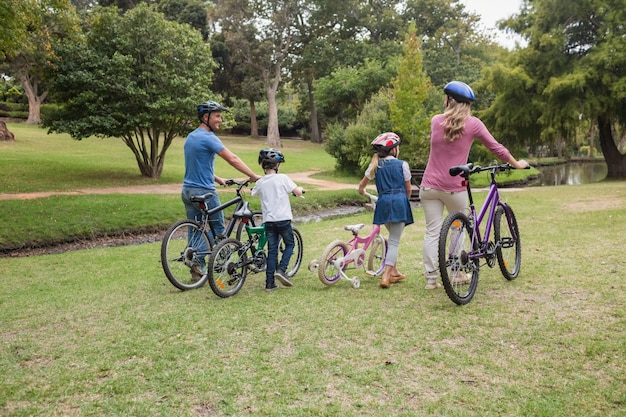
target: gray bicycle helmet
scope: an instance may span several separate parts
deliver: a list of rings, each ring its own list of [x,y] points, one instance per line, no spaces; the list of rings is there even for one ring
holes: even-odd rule
[[[201,122],[204,114],[209,113],[209,114],[215,111],[225,111],[228,109],[215,101],[208,100],[210,101],[198,104],[197,107],[198,116]]]
[[[467,103],[471,103],[475,100],[475,96],[473,90],[466,84],[460,81],[450,81],[444,88],[444,92],[447,96],[451,97],[458,102]]]
[[[281,151],[273,148],[265,148],[260,150],[258,159],[258,163],[262,166],[266,165],[274,165],[285,162],[285,158]]]

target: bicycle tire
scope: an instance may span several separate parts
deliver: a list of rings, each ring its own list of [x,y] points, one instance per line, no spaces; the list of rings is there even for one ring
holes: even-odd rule
[[[451,300],[458,305],[468,304],[474,296],[477,286],[479,274],[479,258],[469,258],[469,254],[476,251],[477,247],[476,241],[472,249],[472,230],[470,221],[464,213],[456,212],[448,215],[444,221],[441,229],[439,243],[439,270],[446,293]]]
[[[372,276],[378,276],[383,272],[386,260],[386,257],[388,249],[388,242],[382,235],[378,234],[379,235],[375,236],[368,250],[368,265],[367,263],[368,270],[368,274],[372,274]]]
[[[172,285],[181,290],[189,290],[198,288],[204,285],[207,279],[206,268],[206,263],[211,249],[211,245],[209,237],[203,230],[202,224],[188,219],[183,219],[171,225],[165,233],[161,245],[161,261],[162,267],[166,276]],[[197,273],[192,273],[191,266],[194,262],[202,269],[203,273],[200,278]]]
[[[333,263],[336,260],[345,256],[348,252],[348,247],[342,240],[335,240],[326,247],[320,259],[318,267],[318,276],[321,282],[327,285],[333,285],[341,278],[341,274]],[[340,270],[345,270],[347,266],[342,265]]]
[[[291,279],[298,271],[300,267],[302,262],[303,252],[303,243],[301,233],[295,228],[293,228],[294,240],[295,246],[286,271],[287,276]],[[281,236],[279,236],[278,259],[281,259],[283,253],[285,249],[285,246]]]
[[[213,292],[218,296],[222,298],[226,298],[235,295],[242,287],[245,281],[247,274],[247,256],[246,252],[242,252],[243,244],[238,240],[231,238],[226,238],[214,247],[208,262],[208,282]]]
[[[515,279],[519,274],[521,266],[521,240],[518,225],[513,210],[507,205],[508,217],[503,206],[499,206],[494,217],[494,233],[496,245],[496,255],[500,269],[504,278],[510,281]]]

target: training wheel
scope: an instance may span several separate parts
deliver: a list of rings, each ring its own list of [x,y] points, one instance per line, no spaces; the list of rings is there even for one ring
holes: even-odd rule
[[[309,263],[308,268],[308,270],[312,272],[316,270],[318,268],[319,264],[318,260],[313,260]]]
[[[352,280],[352,288],[357,289],[360,287],[360,279],[358,277],[354,277]]]

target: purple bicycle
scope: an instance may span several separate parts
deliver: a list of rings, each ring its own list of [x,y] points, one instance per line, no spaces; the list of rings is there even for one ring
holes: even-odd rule
[[[469,213],[460,212],[450,213],[443,222],[439,242],[439,268],[445,290],[449,298],[458,305],[468,304],[474,295],[477,287],[482,259],[491,268],[495,267],[496,259],[503,276],[508,280],[513,280],[519,275],[521,264],[521,242],[518,225],[512,208],[506,203],[500,200],[496,178],[498,172],[508,171],[515,168],[509,164],[495,165],[484,167],[468,164],[451,167],[449,171],[452,176],[461,175],[469,196]],[[491,178],[488,195],[478,214],[475,207],[470,187],[470,176],[475,173],[489,171]],[[481,224],[486,218],[485,233],[481,233]],[[493,226],[493,240],[490,239]]]

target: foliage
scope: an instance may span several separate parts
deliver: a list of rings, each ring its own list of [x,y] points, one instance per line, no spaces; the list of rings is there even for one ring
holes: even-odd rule
[[[64,45],[61,59],[57,60],[56,77],[53,87],[55,98],[64,104],[62,110],[46,123],[51,132],[67,132],[74,138],[79,140],[92,136],[121,138],[132,151],[143,176],[157,178],[161,175],[166,152],[175,136],[186,134],[196,120],[195,105],[209,97],[206,86],[210,84],[213,65],[209,47],[203,41],[199,33],[188,26],[168,21],[151,7],[141,5],[119,16],[114,8],[94,10],[88,25],[89,29],[83,41]]]
[[[428,94],[431,87],[429,77],[423,72],[420,48],[421,43],[417,37],[413,24],[404,38],[403,49],[404,53],[398,64],[398,75],[392,80],[393,94],[390,103],[390,118],[392,125],[392,130],[400,135],[403,149],[409,152],[403,152],[403,158],[412,166],[425,166],[428,159],[429,142],[428,137],[430,128],[429,121],[429,115],[426,111],[425,104],[428,98]]]
[[[518,128],[534,131],[543,141],[575,143],[577,129],[583,122],[597,124],[601,147],[608,166],[608,178],[626,178],[626,155],[620,152],[617,143],[621,138],[616,138],[613,133],[617,127],[626,124],[626,117],[622,109],[626,103],[626,48],[623,40],[626,33],[626,0],[574,2],[565,8],[550,0],[539,0],[526,3],[522,14],[507,21],[506,25],[528,39],[528,46],[515,52],[504,71],[491,73],[490,79],[499,95],[489,112],[491,117],[511,121],[507,116],[506,96],[518,95],[522,99],[516,102],[517,113],[528,113],[528,121],[516,124]]]
[[[7,55],[12,56],[19,48],[25,38],[27,22],[23,9],[19,6],[19,2],[24,0],[5,0],[0,3],[0,22],[3,22],[0,26],[0,60],[4,59]]]
[[[298,0],[243,1],[235,0],[225,0],[220,3],[214,14],[217,24],[221,29],[224,36],[224,42],[232,54],[233,62],[244,62],[247,66],[245,73],[249,74],[248,70],[254,71],[257,79],[263,82],[268,104],[268,125],[267,140],[269,145],[275,147],[281,147],[279,131],[277,96],[285,66],[287,66],[294,38],[296,21],[301,8],[305,5]]]
[[[344,128],[338,124],[330,125],[328,131],[328,137],[325,147],[328,153],[337,160],[336,170],[357,175],[363,173],[370,162],[372,154],[371,141],[382,132],[391,131],[392,126],[389,117],[389,91],[383,89],[366,102],[363,109],[359,114],[356,121]]]
[[[166,19],[178,22],[179,23],[186,23],[202,33],[203,39],[207,39],[208,35],[207,18],[207,12],[206,7],[201,0],[159,0],[157,3],[157,10],[163,13]]]
[[[395,68],[387,63],[375,60],[366,60],[360,65],[339,68],[327,76],[315,81],[315,97],[320,110],[329,115],[337,115],[339,121],[348,122],[355,119],[363,109],[366,102],[372,95],[388,84],[396,72]]]
[[[28,123],[40,123],[40,107],[48,95],[47,86],[51,78],[49,70],[50,62],[56,58],[56,49],[59,43],[71,41],[79,31],[77,18],[74,8],[68,0],[24,0],[17,3],[16,19],[23,22],[17,24],[22,27],[16,35],[21,41],[18,48],[6,55],[4,62],[0,61],[0,70],[19,81],[22,85],[29,104]]]
[[[233,115],[237,131],[242,132],[249,133],[251,127],[250,118],[250,110],[248,101],[243,99],[237,99],[229,109]],[[280,102],[278,106],[278,122],[280,130],[287,131],[293,129],[297,120],[296,107],[287,102]],[[267,101],[262,101],[256,104],[256,118],[259,130],[263,130],[267,129],[269,116],[268,111],[268,105]]]

